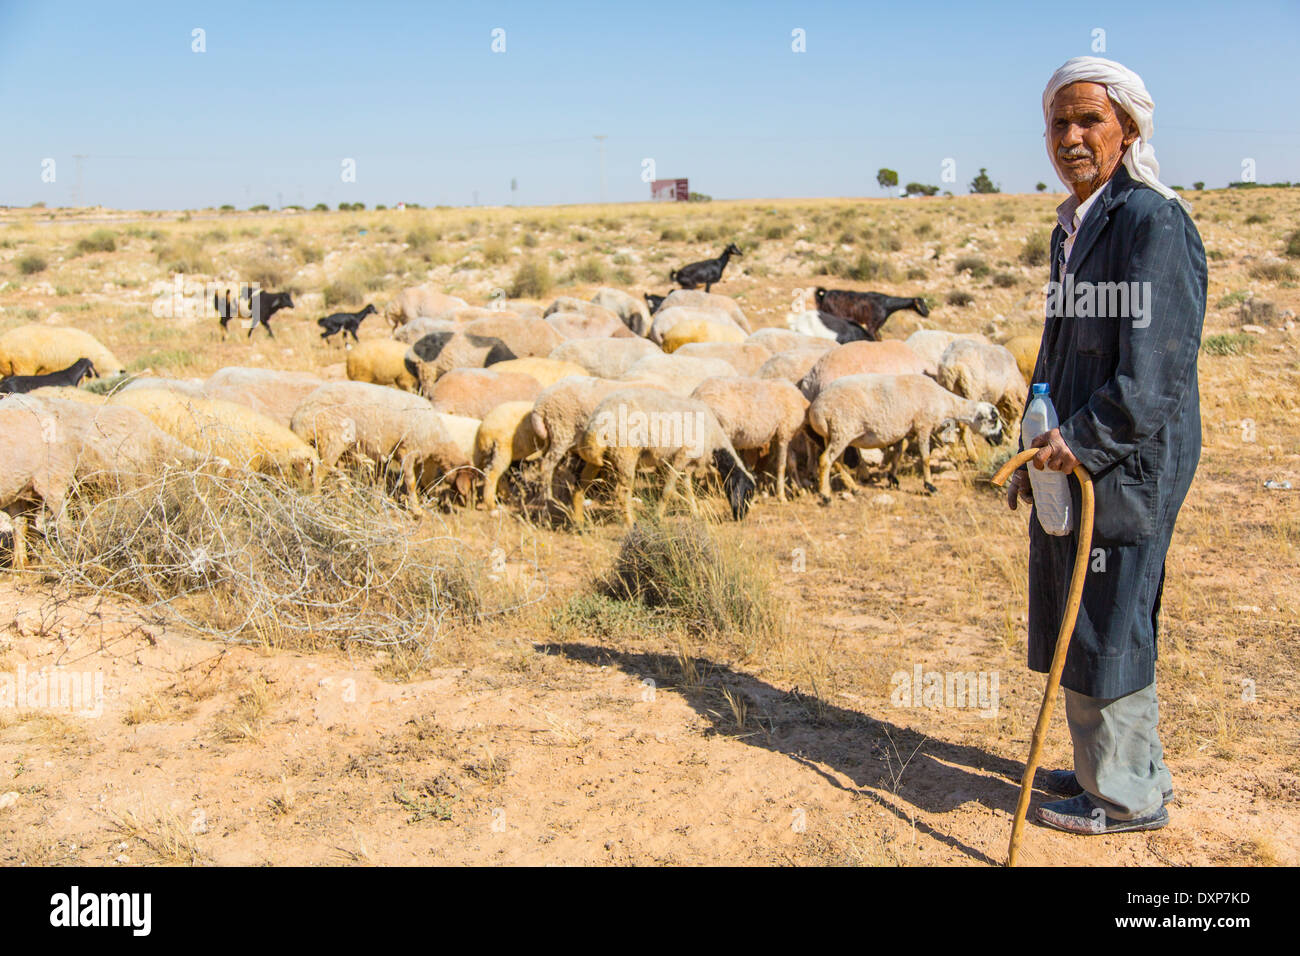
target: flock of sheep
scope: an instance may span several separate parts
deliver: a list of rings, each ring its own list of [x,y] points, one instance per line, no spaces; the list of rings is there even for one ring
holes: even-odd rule
[[[161,463],[267,472],[318,490],[323,480],[350,481],[337,465],[351,459],[376,481],[390,479],[417,513],[426,497],[496,507],[502,478],[514,463],[539,458],[544,502],[556,505],[555,472],[573,458],[576,478],[566,502],[572,521],[582,523],[597,477],[613,477],[614,501],[630,524],[634,518],[633,482],[638,471],[656,467],[664,480],[659,509],[677,494],[695,511],[694,475],[720,479],[735,519],[744,517],[761,475],[770,470],[777,499],[811,481],[829,501],[831,469],[838,466],[850,486],[858,449],[878,449],[894,485],[904,449],[916,448],[929,492],[931,450],[967,428],[996,444],[1020,414],[1037,343],[1025,343],[1019,356],[979,335],[919,330],[906,340],[840,339],[818,311],[790,317],[789,328],[754,329],[731,297],[688,289],[673,291],[653,311],[628,293],[603,287],[590,301],[561,296],[546,308],[503,300],[478,308],[427,285],[401,291],[384,310],[393,336],[359,341],[347,352],[347,381],[327,381],[309,373],[226,367],[204,380],[125,377],[123,364],[93,337],[74,329],[30,324],[0,336],[0,376],[22,376],[19,393],[0,398],[0,427],[9,451],[0,465],[0,504],[13,522],[15,567],[24,565],[27,519],[46,508],[56,518],[75,483],[115,482],[132,473],[156,474]],[[111,388],[86,389],[65,377],[86,360]]]

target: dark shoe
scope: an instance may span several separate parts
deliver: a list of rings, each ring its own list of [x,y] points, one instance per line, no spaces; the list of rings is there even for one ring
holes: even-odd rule
[[[1147,816],[1130,820],[1119,820],[1108,817],[1101,808],[1096,807],[1086,793],[1072,798],[1044,804],[1038,808],[1036,816],[1038,821],[1049,827],[1071,833],[1090,835],[1152,830],[1164,828],[1169,822],[1168,811],[1162,806],[1154,813]]]
[[[1044,772],[1044,789],[1049,792],[1059,794],[1066,797],[1072,797],[1084,793],[1083,788],[1079,785],[1075,772],[1071,770],[1052,770]],[[1168,806],[1174,800],[1174,791],[1170,789],[1162,792],[1163,805]]]

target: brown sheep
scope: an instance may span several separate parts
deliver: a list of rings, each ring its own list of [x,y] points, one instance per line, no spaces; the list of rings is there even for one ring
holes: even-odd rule
[[[820,391],[836,379],[849,375],[872,374],[923,374],[933,376],[937,369],[898,339],[881,341],[858,341],[836,346],[820,358],[799,384],[800,389],[810,401],[816,398]]]

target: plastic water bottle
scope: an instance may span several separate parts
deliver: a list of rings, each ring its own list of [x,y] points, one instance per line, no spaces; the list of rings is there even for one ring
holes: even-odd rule
[[[1068,534],[1073,528],[1074,524],[1068,480],[1065,473],[1046,469],[1040,470],[1031,462],[1027,467],[1036,511],[1040,525],[1047,534],[1061,536]],[[1034,382],[1029,407],[1022,422],[1021,437],[1022,448],[1030,448],[1035,437],[1059,427],[1058,417],[1050,398],[1048,384]]]

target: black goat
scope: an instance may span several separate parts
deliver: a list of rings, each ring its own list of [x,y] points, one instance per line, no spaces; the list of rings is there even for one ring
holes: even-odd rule
[[[659,309],[666,297],[649,293],[645,293],[644,298],[649,308],[652,315]]]
[[[705,291],[709,293],[712,284],[721,281],[723,271],[732,255],[743,256],[739,248],[734,242],[729,244],[719,258],[692,263],[670,273],[670,279],[678,283],[684,289],[693,289],[701,283],[705,284]]]
[[[368,315],[375,314],[376,310],[373,305],[367,304],[362,310],[356,313],[335,313],[318,320],[317,324],[325,330],[320,337],[325,340],[342,331],[344,341],[349,333],[354,341],[358,341],[357,331],[361,323]]]
[[[879,330],[891,314],[902,309],[911,309],[923,316],[929,316],[928,308],[921,297],[910,298],[889,296],[873,292],[857,292],[841,290],[829,290],[817,286],[815,295],[818,311],[845,319],[858,325],[866,331],[868,340],[879,341]]]
[[[82,358],[66,369],[46,374],[26,376],[11,376],[0,380],[0,394],[20,394],[29,392],[42,387],[77,387],[86,376],[99,377],[90,359]]]
[[[239,314],[238,296],[233,302],[230,290],[226,289],[223,293],[215,291],[213,303],[219,319],[223,339],[228,333],[228,322]]]
[[[246,288],[245,294],[248,299],[252,316],[248,336],[251,340],[252,333],[258,325],[264,326],[270,337],[275,338],[269,323],[272,316],[281,309],[294,307],[290,293],[269,293],[262,291],[252,292]]]

